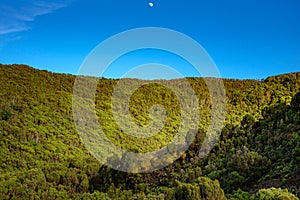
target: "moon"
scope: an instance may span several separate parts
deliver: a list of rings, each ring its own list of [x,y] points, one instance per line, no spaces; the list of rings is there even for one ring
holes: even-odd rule
[[[155,5],[151,2],[149,2],[149,6],[152,7]]]

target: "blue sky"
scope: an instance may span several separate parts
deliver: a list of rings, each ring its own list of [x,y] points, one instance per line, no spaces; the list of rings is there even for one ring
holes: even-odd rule
[[[88,55],[99,43],[113,35],[129,29],[144,27],[162,27],[172,29],[184,33],[198,42],[204,47],[216,64],[223,78],[258,79],[273,75],[291,72],[300,71],[300,0],[185,0],[153,0],[154,5],[152,8],[147,4],[151,1],[143,0],[47,0],[0,0],[0,63],[10,64],[15,63],[21,63],[30,65],[36,68],[57,72],[77,74],[81,64]],[[165,52],[145,50],[147,51],[135,52],[124,58],[120,64],[110,68],[106,75],[115,78],[121,76],[126,70],[125,65],[142,64],[149,61],[148,57],[151,56],[151,60],[159,63],[172,65],[185,76],[199,76],[186,62],[175,56]]]

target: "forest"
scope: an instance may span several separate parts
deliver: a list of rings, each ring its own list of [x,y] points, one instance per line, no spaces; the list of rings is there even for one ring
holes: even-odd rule
[[[223,79],[226,93],[226,120],[220,135],[208,156],[200,159],[198,155],[210,122],[211,112],[210,94],[203,78],[190,77],[186,78],[198,98],[200,122],[195,122],[197,132],[191,144],[183,154],[179,155],[177,160],[165,167],[148,173],[128,173],[113,169],[98,161],[84,145],[76,130],[72,108],[73,87],[76,79],[75,75],[54,73],[44,70],[38,70],[29,66],[20,64],[6,65],[0,63],[0,199],[79,199],[83,200],[94,199],[101,199],[202,200],[240,200],[298,200],[300,196],[300,72],[271,76],[261,80],[251,80]],[[137,138],[124,133],[115,122],[112,110],[111,98],[119,79],[97,78],[97,87],[95,97],[95,112],[99,123],[105,134],[114,145],[131,152],[149,152],[165,147],[178,131],[182,114],[178,100],[172,91],[159,83],[176,85],[182,91],[187,90],[187,85],[182,83],[182,79],[160,80],[156,83],[145,84],[134,92],[129,101],[129,112],[135,123],[140,126],[147,125],[151,119],[148,110],[155,104],[162,104],[167,114],[165,124],[160,133],[148,138]],[[127,79],[128,84],[143,84],[145,80]],[[116,105],[122,107],[121,101]],[[190,96],[184,96],[188,101]]]

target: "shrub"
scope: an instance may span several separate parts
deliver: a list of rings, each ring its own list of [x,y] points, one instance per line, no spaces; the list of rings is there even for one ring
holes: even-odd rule
[[[177,182],[177,188],[175,193],[175,197],[176,199],[195,200],[225,200],[226,198],[223,191],[220,186],[218,181],[217,180],[213,181],[211,179],[204,177],[199,177],[196,183],[183,183]]]
[[[255,200],[299,200],[296,196],[290,193],[289,193],[287,189],[274,188],[270,188],[268,189],[263,189],[259,190],[255,196]]]

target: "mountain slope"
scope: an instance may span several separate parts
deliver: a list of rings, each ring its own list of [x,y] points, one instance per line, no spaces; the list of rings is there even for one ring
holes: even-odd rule
[[[270,77],[262,81],[252,80],[223,80],[226,90],[227,105],[226,126],[222,132],[220,140],[207,158],[200,160],[197,155],[210,117],[210,108],[209,93],[202,78],[187,78],[198,97],[201,117],[197,137],[187,152],[173,164],[163,169],[147,174],[129,174],[115,171],[102,165],[85,149],[75,129],[72,112],[72,93],[75,76],[42,71],[23,65],[0,65],[0,167],[0,199],[22,198],[27,199],[34,197],[42,199],[57,199],[129,198],[137,199],[150,198],[174,199],[187,194],[186,198],[215,198],[210,188],[218,190],[219,199],[225,198],[222,190],[219,186],[218,181],[226,194],[232,194],[239,188],[255,194],[259,189],[268,187],[283,187],[299,196],[299,149],[299,98],[300,84],[300,72]],[[138,140],[123,133],[113,121],[110,100],[114,87],[119,80],[101,78],[98,84],[96,98],[96,110],[99,121],[102,124],[108,138],[121,148],[136,152],[146,152],[165,146],[177,131],[180,113],[174,96],[171,91],[156,84],[143,86],[132,95],[130,112],[137,124],[144,125],[149,122],[148,108],[155,103],[162,103],[168,110],[169,122],[162,134],[150,139]],[[181,84],[181,79],[169,81],[176,85]],[[140,83],[143,80],[128,80]],[[201,176],[209,177],[215,181]]]

